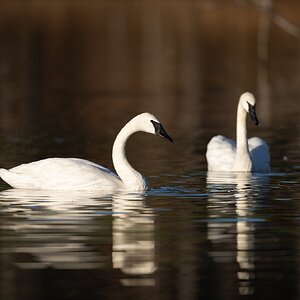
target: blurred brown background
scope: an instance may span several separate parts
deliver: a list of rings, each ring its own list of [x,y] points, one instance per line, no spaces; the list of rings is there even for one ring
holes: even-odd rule
[[[162,122],[176,140],[189,145],[203,157],[206,144],[211,136],[220,133],[234,137],[236,104],[240,93],[246,90],[252,91],[258,98],[258,112],[262,125],[259,129],[249,125],[250,130],[276,144],[290,141],[299,135],[298,118],[299,114],[300,50],[299,36],[300,20],[300,1],[244,1],[240,0],[142,1],[17,1],[1,1],[0,24],[0,132],[8,145],[0,151],[6,153],[1,163],[13,164],[18,161],[36,159],[51,155],[75,156],[85,156],[90,159],[103,159],[109,164],[111,145],[119,129],[135,114],[145,111],[153,112]],[[147,143],[161,143],[148,138],[140,138]],[[177,155],[188,155],[183,145]],[[104,154],[99,155],[100,144],[105,144]],[[7,150],[16,148],[17,152],[10,157]],[[275,151],[273,157],[284,155]],[[283,132],[289,132],[290,139]]]

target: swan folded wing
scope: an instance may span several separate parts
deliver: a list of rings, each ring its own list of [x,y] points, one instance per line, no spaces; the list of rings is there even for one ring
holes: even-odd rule
[[[115,188],[117,187],[120,181],[116,174],[101,166],[86,160],[71,158],[50,158],[18,166],[9,170],[1,169],[0,174],[3,179],[12,186],[18,188],[46,189],[55,190],[105,190]]]
[[[266,142],[261,139],[257,137],[253,137],[248,140],[249,149],[252,162],[252,167],[253,171],[258,172],[269,172],[270,170],[270,161],[269,148]]]
[[[208,171],[228,171],[232,170],[235,160],[236,147],[234,141],[225,137],[221,135],[213,137],[210,141],[207,146],[207,150],[206,154],[208,165]]]

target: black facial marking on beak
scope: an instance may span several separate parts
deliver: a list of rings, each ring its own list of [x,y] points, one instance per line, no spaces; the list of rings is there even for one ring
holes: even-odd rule
[[[253,121],[255,125],[259,125],[259,121],[257,117],[255,109],[255,104],[254,106],[252,105],[248,102],[246,103],[248,103],[249,111],[250,116],[252,121]]]
[[[159,136],[167,139],[172,142],[173,142],[173,139],[170,137],[161,124],[152,120],[151,121],[155,129],[155,134]]]

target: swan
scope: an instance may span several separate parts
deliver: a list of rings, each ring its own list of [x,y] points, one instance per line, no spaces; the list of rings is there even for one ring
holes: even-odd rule
[[[123,127],[117,136],[113,145],[112,154],[112,158],[116,173],[102,166],[87,160],[78,158],[49,158],[17,166],[8,170],[6,169],[0,169],[0,177],[6,182],[14,188],[29,189],[56,190],[81,190],[94,191],[120,190],[141,191],[149,189],[146,179],[129,164],[125,154],[125,147],[128,137],[134,133],[140,131],[158,135],[173,142],[172,138],[167,134],[162,125],[155,116],[149,113],[143,113],[136,116]]]
[[[266,142],[256,136],[247,140],[246,117],[249,112],[252,121],[258,126],[259,122],[255,110],[255,99],[252,93],[246,92],[240,96],[237,112],[236,135],[236,142],[221,135],[215,136],[211,139],[207,146],[206,156],[208,165],[208,171],[215,171],[254,172],[270,172],[270,161],[269,148]]]

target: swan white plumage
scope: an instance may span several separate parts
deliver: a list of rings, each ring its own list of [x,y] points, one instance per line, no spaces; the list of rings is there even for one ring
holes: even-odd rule
[[[138,191],[148,189],[148,184],[145,178],[130,165],[125,154],[125,147],[128,137],[134,133],[140,131],[158,135],[171,141],[173,141],[156,117],[149,113],[143,113],[136,116],[123,127],[117,136],[114,143],[112,153],[112,158],[116,173],[102,166],[84,159],[74,158],[49,158],[17,166],[8,170],[4,169],[0,169],[0,177],[10,185],[15,188],[28,189],[63,190],[129,190]]]
[[[257,126],[259,123],[255,110],[255,99],[252,93],[246,92],[241,95],[239,100],[237,112],[236,135],[236,142],[223,136],[219,135],[212,138],[208,144],[206,155],[209,171],[225,171],[248,172],[270,172],[270,163],[269,148],[266,142],[259,138],[255,137],[247,139],[246,119],[248,113]]]

